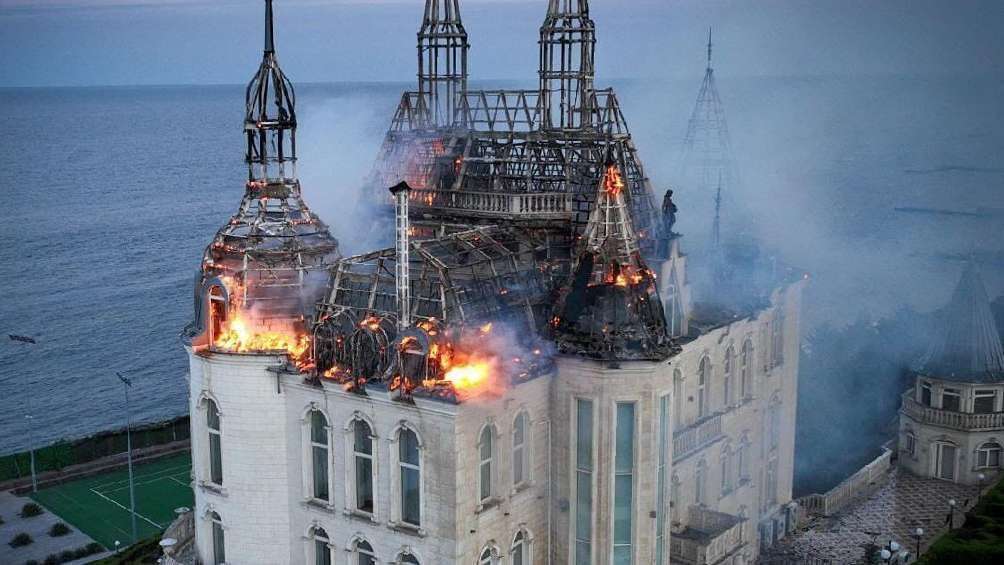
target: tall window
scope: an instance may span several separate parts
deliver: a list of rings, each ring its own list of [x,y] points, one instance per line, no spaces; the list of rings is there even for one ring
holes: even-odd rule
[[[682,511],[680,501],[682,489],[682,483],[678,475],[674,473],[671,480],[671,493],[670,504],[672,521],[675,525],[679,523],[683,520],[681,515]]]
[[[748,464],[749,452],[749,441],[748,437],[745,433],[741,439],[735,454],[737,473],[740,481],[743,481],[749,478]]]
[[[771,404],[769,410],[769,436],[770,448],[774,449],[778,447],[780,441],[781,427],[781,404],[779,399],[775,399]]]
[[[576,427],[575,450],[576,474],[575,501],[575,519],[574,523],[575,539],[575,552],[574,565],[588,565],[592,564],[591,553],[592,529],[592,494],[593,464],[593,405],[592,401],[581,399],[576,399]]]
[[[765,507],[768,508],[777,502],[778,460],[774,458],[768,462],[766,473],[766,486]]]
[[[726,406],[730,406],[733,402],[732,396],[733,394],[733,377],[734,351],[732,347],[729,347],[726,351],[723,366],[724,373],[723,386],[723,402]]]
[[[957,447],[952,444],[939,442],[935,446],[935,467],[936,477],[945,480],[955,481],[956,477],[956,469]]]
[[[733,475],[732,458],[730,448],[727,446],[723,448],[720,459],[720,469],[721,481],[720,488],[722,495],[729,494],[732,490],[732,481]]]
[[[959,412],[961,409],[961,392],[957,389],[951,389],[945,388],[942,393],[942,410]]]
[[[995,411],[996,397],[996,391],[991,389],[991,390],[975,390],[974,407],[974,412],[979,414],[986,413],[991,413]]]
[[[400,500],[401,516],[402,522],[416,526],[421,524],[420,516],[421,512],[420,473],[420,457],[418,437],[412,430],[403,427],[399,432],[398,440],[399,460]]]
[[[328,423],[324,415],[319,410],[311,410],[310,415],[310,445],[312,465],[311,469],[312,485],[312,496],[317,500],[330,501],[329,482],[329,440]]]
[[[783,333],[784,327],[784,311],[782,307],[777,307],[775,318],[772,324],[772,338],[773,350],[772,358],[773,366],[776,367],[783,363],[784,345]]]
[[[670,437],[669,430],[669,395],[662,395],[659,400],[659,423],[657,481],[656,522],[656,565],[664,565],[665,543],[666,492],[667,470],[669,460]]]
[[[914,433],[908,430],[905,434],[905,452],[912,457],[916,457],[916,437]]]
[[[516,534],[514,538],[511,551],[512,565],[530,565],[529,550],[528,546],[529,541],[524,530],[520,530]]]
[[[331,565],[332,563],[330,540],[325,530],[315,526],[311,532],[311,540],[313,551],[313,563],[316,565]]]
[[[211,523],[213,562],[215,564],[221,564],[226,562],[225,547],[225,539],[224,530],[221,518],[219,514],[215,512],[209,512],[209,518]]]
[[[377,561],[372,546],[367,541],[359,539],[353,545],[353,550],[356,563],[354,565],[376,565]]]
[[[206,399],[207,413],[207,423],[209,446],[210,480],[213,484],[219,485],[223,485],[221,446],[221,424],[220,415],[217,404],[212,399]]]
[[[529,478],[529,462],[527,442],[528,434],[528,417],[526,412],[520,412],[514,420],[513,429],[512,463],[513,467],[513,484],[517,486],[526,482]]]
[[[923,405],[928,406],[932,406],[932,400],[933,396],[932,391],[932,385],[928,382],[922,382],[920,388],[920,401]]]
[[[695,504],[702,505],[706,503],[707,478],[707,464],[703,459],[697,463],[697,469],[695,475]]]
[[[355,509],[372,514],[374,510],[374,502],[373,489],[374,477],[373,442],[372,431],[368,423],[360,419],[355,419],[352,424],[353,432],[354,480],[355,501],[354,499]]]
[[[997,468],[1001,466],[1001,462],[1002,446],[998,443],[992,441],[982,444],[977,451],[977,462],[976,466],[980,468]]]
[[[708,392],[707,391],[710,380],[711,365],[709,357],[705,357],[700,360],[699,370],[698,393],[698,414],[699,418],[703,418],[708,414],[709,410]]]
[[[751,338],[747,338],[744,342],[741,350],[740,369],[740,392],[743,399],[748,398],[752,396],[752,380],[753,356],[753,346]]]
[[[493,430],[492,426],[485,426],[481,433],[479,441],[479,501],[484,502],[491,498],[494,494],[493,485],[493,454],[494,447],[493,444]]]
[[[613,565],[630,565],[632,561],[632,523],[634,471],[635,403],[616,403],[616,416],[614,476],[614,517]]]
[[[682,427],[683,422],[682,417],[683,412],[684,390],[684,379],[682,373],[679,369],[675,369],[673,373],[673,393],[674,405],[673,420],[675,428],[678,430]]]

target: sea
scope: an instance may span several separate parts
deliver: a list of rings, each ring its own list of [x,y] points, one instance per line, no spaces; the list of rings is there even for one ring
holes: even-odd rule
[[[170,419],[187,412],[187,358],[178,334],[192,318],[194,278],[205,246],[236,209],[243,190],[243,85],[0,89],[0,194],[6,207],[0,235],[0,455],[134,423]],[[807,327],[883,316],[903,304],[930,311],[946,302],[965,256],[978,257],[993,297],[1004,292],[1004,82],[998,77],[790,76],[718,78],[739,174],[737,185],[725,188],[724,229],[734,237],[752,238],[810,278],[805,303]],[[307,201],[329,224],[347,252],[361,251],[353,206],[402,92],[412,87],[403,83],[298,85],[300,172]],[[714,195],[675,183],[680,145],[702,77],[690,79],[612,81],[656,192],[675,188],[684,247],[696,263],[710,233]],[[7,334],[33,337],[35,345],[9,340]],[[502,85],[533,87],[531,82],[510,81]],[[129,378],[133,386],[127,390],[116,374]]]

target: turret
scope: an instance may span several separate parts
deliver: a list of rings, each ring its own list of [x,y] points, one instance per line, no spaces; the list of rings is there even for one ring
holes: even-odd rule
[[[459,8],[459,0],[426,0],[423,22],[418,34],[418,75],[420,103],[425,105],[431,126],[439,127],[456,125],[461,118],[457,111],[461,106],[461,101],[467,89],[467,56],[469,48],[468,37],[462,23]]]
[[[550,0],[545,21],[540,29],[540,64],[539,68],[541,107],[543,114],[543,128],[548,129],[579,129],[591,126],[594,71],[595,27],[589,16],[588,0]]]

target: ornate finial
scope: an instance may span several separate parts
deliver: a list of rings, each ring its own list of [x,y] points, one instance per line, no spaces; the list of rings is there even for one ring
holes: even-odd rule
[[[266,54],[275,52],[273,17],[273,13],[272,0],[265,0],[266,7],[265,24],[265,41],[264,50]]]

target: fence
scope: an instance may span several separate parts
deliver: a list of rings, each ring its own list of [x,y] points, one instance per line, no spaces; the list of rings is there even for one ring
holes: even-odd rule
[[[816,515],[829,516],[837,512],[853,500],[870,489],[874,483],[884,477],[890,468],[892,452],[889,448],[884,447],[881,455],[825,494],[812,494],[798,500],[799,505],[810,514]]]
[[[68,466],[92,461],[127,451],[126,429],[119,429],[102,432],[85,438],[69,441],[60,441],[35,450],[35,462],[36,472],[59,471]],[[172,420],[135,427],[132,431],[132,447],[137,449],[170,443],[176,441],[188,439],[190,434],[189,418],[187,415]],[[0,481],[5,481],[30,476],[30,452],[21,452],[0,457]]]

